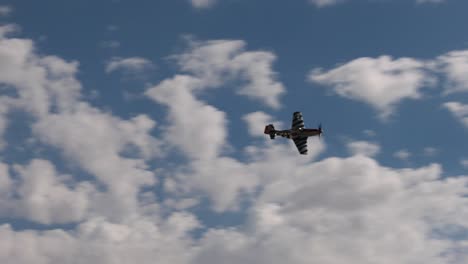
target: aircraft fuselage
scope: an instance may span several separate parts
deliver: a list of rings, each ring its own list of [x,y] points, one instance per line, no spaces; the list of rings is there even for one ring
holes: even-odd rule
[[[309,129],[303,128],[301,129],[297,129],[279,130],[275,130],[275,134],[279,136],[285,137],[293,139],[299,137],[305,137],[316,136],[320,134],[320,133],[319,129]]]

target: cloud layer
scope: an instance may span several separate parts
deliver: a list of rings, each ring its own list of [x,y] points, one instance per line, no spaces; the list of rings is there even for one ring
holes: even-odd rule
[[[273,141],[266,139],[237,150],[242,153],[242,159],[231,157],[228,125],[232,117],[220,107],[203,100],[201,95],[231,82],[240,96],[259,101],[273,108],[281,106],[279,98],[285,88],[276,80],[272,65],[275,55],[264,51],[247,51],[245,42],[221,40],[193,43],[188,50],[174,57],[180,67],[180,72],[148,88],[145,94],[155,105],[164,107],[166,120],[153,120],[149,114],[142,113],[126,119],[92,105],[83,99],[81,83],[76,77],[79,65],[54,56],[44,56],[37,53],[31,40],[9,37],[6,32],[14,30],[12,26],[0,27],[0,85],[14,94],[2,93],[1,128],[6,132],[9,128],[9,111],[20,111],[32,118],[24,121],[36,143],[59,154],[55,160],[45,155],[22,162],[0,162],[0,216],[26,220],[45,226],[41,229],[15,227],[15,221],[0,225],[0,263],[7,263],[153,263],[190,264],[228,263],[310,263],[311,259],[320,263],[338,264],[349,263],[391,263],[414,264],[465,263],[468,255],[468,238],[461,236],[468,229],[468,177],[446,175],[439,164],[401,169],[382,165],[371,157],[379,152],[378,144],[366,142],[350,143],[351,156],[317,158],[327,148],[323,141],[309,140],[310,153],[307,157],[298,156],[292,141]],[[419,61],[383,58],[381,63],[371,59],[364,64],[364,70],[377,63],[377,74],[392,85],[392,76],[405,77],[403,84],[413,87],[419,82]],[[275,118],[263,112],[246,112],[243,118],[252,136],[257,138],[258,122],[270,122]],[[207,224],[199,210],[223,216],[233,214],[243,219],[230,226],[214,226]],[[172,160],[165,158],[173,153],[180,162],[170,167]],[[409,76],[397,70],[401,68],[410,72]],[[153,133],[156,127],[162,134]],[[10,147],[4,139],[4,148]],[[56,224],[70,224],[65,227]]]

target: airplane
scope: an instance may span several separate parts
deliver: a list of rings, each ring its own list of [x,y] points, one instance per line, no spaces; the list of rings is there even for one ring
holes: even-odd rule
[[[275,130],[273,124],[270,124],[265,127],[264,134],[269,135],[271,139],[275,139],[276,135],[283,137],[289,138],[293,140],[300,154],[305,155],[308,153],[307,146],[307,138],[313,136],[319,136],[319,139],[323,131],[321,125],[321,123],[317,129],[310,129],[304,128],[304,123],[303,118],[301,112],[293,112],[292,124],[291,129],[283,130]]]

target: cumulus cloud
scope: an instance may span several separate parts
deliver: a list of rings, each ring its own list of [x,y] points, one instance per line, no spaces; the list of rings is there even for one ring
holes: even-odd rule
[[[468,92],[468,77],[466,73],[468,72],[468,50],[460,50],[458,51],[453,51],[438,57],[436,60],[436,64],[438,65],[438,70],[443,73],[446,77],[446,81],[445,86],[446,93],[463,92]]]
[[[279,157],[270,156],[263,165],[259,163],[254,165],[259,169],[270,169],[270,173],[262,183],[262,188],[248,212],[248,221],[238,228],[210,228],[200,239],[194,240],[188,233],[200,225],[193,215],[185,213],[175,213],[164,219],[160,218],[150,221],[143,219],[126,223],[111,223],[99,218],[84,221],[73,233],[61,230],[45,231],[14,231],[8,224],[1,227],[1,243],[0,260],[18,263],[26,263],[33,259],[38,263],[66,263],[72,260],[78,263],[112,263],[117,260],[136,259],[140,263],[151,263],[157,257],[160,262],[181,263],[273,263],[277,262],[300,263],[309,263],[311,258],[324,263],[384,263],[388,261],[402,263],[464,263],[449,260],[466,258],[464,240],[453,241],[448,231],[450,226],[466,229],[467,205],[467,176],[441,180],[441,167],[435,164],[415,169],[400,170],[381,166],[371,158],[360,156],[342,159],[335,158],[289,167],[286,176]],[[24,245],[38,245],[24,252]],[[21,249],[24,254],[17,254]]]
[[[280,108],[279,97],[286,91],[281,83],[276,80],[276,73],[272,70],[272,65],[276,57],[273,53],[265,51],[245,51],[246,43],[241,40],[214,40],[212,41],[191,41],[189,50],[182,54],[174,56],[177,60],[182,71],[187,72],[198,78],[203,82],[202,87],[218,87],[227,82],[234,79],[245,82],[237,89],[237,93],[262,102],[267,105],[273,108]]]
[[[134,74],[141,73],[147,70],[154,68],[153,63],[147,59],[140,57],[132,57],[124,58],[118,57],[114,57],[106,64],[105,71],[109,73],[116,71],[122,71],[126,73]]]
[[[251,136],[258,137],[263,137],[265,136],[263,132],[265,127],[267,124],[271,124],[273,123],[272,118],[271,116],[263,112],[259,111],[251,113],[250,113],[244,116],[243,115],[243,120],[247,123],[248,131]]]
[[[309,75],[309,81],[328,86],[332,88],[334,92],[343,97],[367,103],[379,111],[380,118],[386,118],[393,113],[396,105],[404,99],[417,99],[421,98],[421,89],[430,84],[432,79],[424,70],[425,62],[410,58],[402,58],[394,59],[388,56],[382,56],[377,58],[359,58],[330,70],[326,71],[319,68],[312,71]]]
[[[154,263],[155,259],[162,263],[173,263],[178,264],[189,263],[193,252],[191,248],[192,241],[187,234],[199,225],[192,215],[185,213],[173,213],[166,219],[158,221],[145,219],[136,220],[128,223],[113,223],[100,218],[94,218],[80,224],[74,232],[68,232],[60,229],[41,231],[28,230],[16,231],[9,225],[0,225],[0,262],[5,263],[11,263],[24,264],[32,262],[42,264],[75,263],[79,264],[92,263],[108,264],[136,262],[145,264]]]
[[[241,230],[214,229],[206,233],[201,242],[201,251],[197,254],[195,263],[236,263],[240,262],[253,263],[309,263],[311,258],[320,263],[384,263],[388,262],[409,263],[419,262],[430,263],[449,263],[448,259],[454,255],[452,251],[455,247],[447,234],[436,237],[435,233],[444,226],[459,225],[467,227],[463,216],[467,214],[466,201],[462,194],[468,191],[463,186],[467,181],[467,177],[443,181],[439,180],[441,173],[440,165],[432,165],[417,169],[397,170],[380,166],[373,159],[362,156],[356,156],[345,159],[332,158],[299,167],[287,172],[288,177],[278,177],[273,181],[265,185],[249,214],[249,226]],[[444,197],[452,197],[450,204],[435,202]],[[278,169],[277,176],[285,174]],[[279,169],[277,164],[269,164]]]
[[[141,115],[129,120],[123,120],[100,111],[85,104],[81,104],[74,112],[49,115],[33,125],[33,131],[41,141],[61,150],[65,156],[81,166],[84,170],[93,175],[108,188],[109,192],[99,197],[101,213],[107,212],[108,217],[120,218],[136,213],[137,207],[136,195],[141,187],[154,184],[155,180],[152,172],[147,170],[144,157],[151,157],[158,148],[157,142],[147,133],[154,127],[154,122],[145,115]],[[121,154],[131,147],[138,151],[131,157],[125,157]]]
[[[447,102],[443,104],[443,108],[444,107],[450,111],[464,126],[468,128],[468,104],[464,104],[457,102]]]
[[[369,104],[379,112],[379,117],[385,119],[395,112],[396,106],[405,99],[420,99],[423,95],[423,88],[432,87],[439,83],[444,85],[444,94],[468,91],[468,78],[466,73],[468,69],[468,50],[459,50],[446,53],[431,60],[423,61],[413,58],[403,58],[393,59],[388,56],[381,56],[377,58],[359,58],[326,71],[320,68],[313,69],[308,76],[309,82],[320,84],[332,88],[334,92],[340,96]]]
[[[78,62],[66,62],[59,58],[54,56],[48,56],[40,57],[35,54],[33,42],[26,39],[6,38],[7,33],[15,31],[15,27],[10,25],[0,27],[0,37],[0,56],[2,59],[0,62],[0,83],[10,87],[14,87],[18,94],[19,100],[13,100],[17,107],[23,108],[37,116],[43,116],[47,114],[51,108],[56,108],[62,110],[68,108],[72,101],[76,100],[80,95],[81,85],[74,77],[77,71]]]
[[[199,9],[204,9],[209,8],[215,5],[217,1],[218,0],[189,0],[193,7]]]
[[[90,204],[89,199],[94,192],[94,187],[87,182],[79,183],[74,182],[70,176],[58,174],[53,164],[46,160],[41,160],[37,159],[32,161],[27,165],[17,165],[13,166],[14,171],[20,176],[18,180],[9,179],[11,186],[12,182],[16,189],[9,189],[10,197],[3,202],[8,206],[2,208],[4,209],[8,208],[9,214],[4,214],[3,217],[14,217],[26,219],[40,223],[46,224],[76,222],[82,220],[87,212]]]
[[[207,193],[213,202],[213,207],[216,211],[237,210],[241,192],[250,192],[256,185],[257,177],[249,172],[243,164],[231,158],[221,157],[224,149],[227,145],[226,139],[227,135],[227,117],[225,113],[197,99],[193,93],[204,82],[199,79],[185,75],[178,75],[172,79],[166,80],[156,86],[149,89],[146,94],[155,101],[168,107],[170,125],[166,128],[165,141],[169,145],[174,146],[191,160],[184,172],[174,175],[176,183],[183,186],[182,190],[176,189],[184,195],[200,192]]]
[[[0,83],[14,90],[19,95],[15,97],[3,96],[2,99],[11,101],[9,108],[3,112],[13,109],[17,111],[24,111],[34,117],[34,123],[30,125],[34,137],[46,145],[55,147],[69,159],[96,178],[102,184],[108,188],[108,192],[101,193],[96,197],[95,206],[102,209],[102,214],[115,219],[136,213],[138,201],[136,195],[141,187],[155,183],[153,172],[149,171],[145,161],[154,156],[158,148],[157,141],[149,133],[156,123],[145,115],[138,115],[127,121],[102,111],[81,100],[81,85],[76,77],[78,62],[67,62],[57,56],[40,56],[36,54],[33,42],[27,39],[9,38],[4,34],[0,39]],[[14,30],[13,26],[3,26],[0,32],[6,32]]]
[[[229,146],[227,142],[227,114],[197,98],[198,91],[224,86],[228,81],[242,82],[238,94],[259,100],[269,106],[276,108],[280,106],[279,97],[284,91],[283,85],[275,80],[275,73],[271,70],[271,65],[275,57],[272,53],[261,51],[245,51],[245,41],[218,40],[202,42],[192,41],[188,50],[181,54],[173,56],[184,73],[165,80],[147,90],[145,94],[154,101],[167,107],[169,111],[168,120],[169,125],[164,128],[165,132],[164,137],[167,147],[173,147],[185,155],[191,162],[180,172],[174,174],[172,180],[178,185],[186,185],[182,190],[176,188],[180,193],[181,197],[198,193],[205,193],[213,203],[212,209],[219,212],[238,209],[244,195],[252,193],[257,185],[258,177],[250,172],[243,164],[235,159],[224,157]],[[220,175],[231,175],[231,177],[224,177]]]
[[[147,90],[146,95],[155,101],[168,107],[170,124],[166,129],[165,137],[168,142],[193,159],[210,159],[219,156],[225,144],[227,134],[226,130],[227,120],[225,113],[197,99],[193,94],[193,90],[199,88],[204,83],[200,79],[185,75],[178,75],[171,79],[166,80],[155,86]]]
[[[372,157],[377,155],[380,151],[380,146],[377,144],[371,142],[363,141],[352,141],[354,142],[349,142],[347,146],[349,151],[352,155],[362,155]]]

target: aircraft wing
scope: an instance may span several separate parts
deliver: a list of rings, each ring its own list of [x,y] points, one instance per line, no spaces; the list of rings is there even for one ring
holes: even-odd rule
[[[293,139],[296,146],[300,154],[305,155],[308,153],[307,144],[307,137],[298,137]]]
[[[300,128],[304,128],[304,123],[303,119],[302,114],[301,112],[295,112],[293,113],[292,126],[292,130],[296,130]]]

